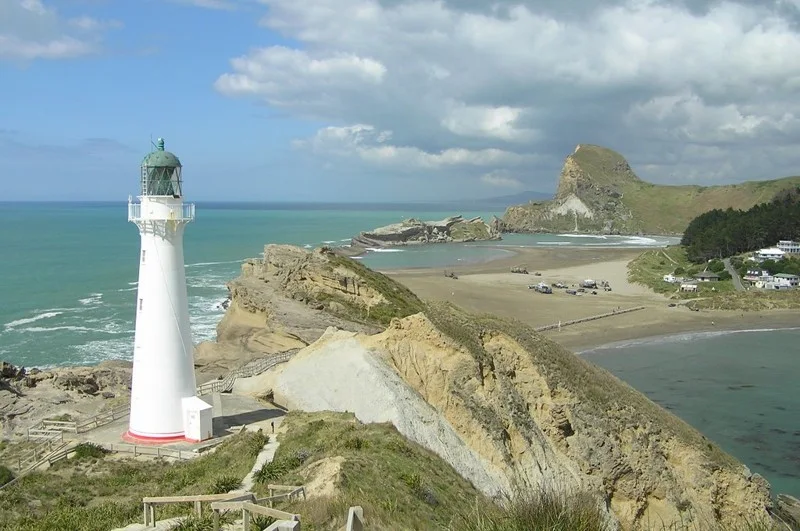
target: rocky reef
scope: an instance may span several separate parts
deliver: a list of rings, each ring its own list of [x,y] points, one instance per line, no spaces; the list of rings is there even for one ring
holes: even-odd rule
[[[403,286],[327,249],[309,251],[287,246],[267,246],[264,259],[246,262],[241,277],[231,283],[231,304],[219,328],[220,345],[236,345],[241,354],[299,348],[291,361],[241,384],[243,389],[273,390],[276,402],[304,411],[351,411],[363,422],[392,422],[402,434],[442,457],[483,492],[490,495],[513,495],[515,489],[540,488],[591,492],[607,511],[610,520],[629,530],[651,522],[682,523],[736,525],[745,521],[767,520],[772,505],[767,482],[679,419],[606,372],[519,323],[488,316],[473,316],[447,304],[423,303]],[[301,325],[291,323],[302,314]]]
[[[397,246],[417,244],[481,241],[486,240],[501,240],[501,235],[496,229],[496,225],[487,223],[480,217],[466,219],[459,215],[450,217],[437,221],[423,221],[412,218],[393,224],[367,231],[362,232],[351,240],[351,246],[363,248]]]
[[[498,228],[503,232],[567,232],[609,234],[652,234],[675,235],[683,232],[692,219],[705,212],[717,208],[747,209],[755,205],[772,199],[777,192],[800,185],[800,177],[708,187],[694,186],[668,186],[651,184],[640,179],[623,156],[612,150],[600,146],[581,144],[566,159],[560,174],[556,193],[552,201],[537,201],[507,208]]]

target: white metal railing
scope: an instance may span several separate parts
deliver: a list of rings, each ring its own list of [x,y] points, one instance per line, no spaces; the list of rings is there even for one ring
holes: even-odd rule
[[[191,203],[184,203],[176,205],[159,205],[157,211],[152,210],[143,214],[142,209],[142,204],[129,201],[128,206],[128,221],[135,222],[150,220],[154,221],[165,220],[184,222],[190,222],[195,220],[195,204]]]

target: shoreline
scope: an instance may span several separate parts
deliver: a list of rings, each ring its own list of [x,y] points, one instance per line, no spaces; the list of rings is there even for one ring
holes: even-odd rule
[[[618,343],[684,334],[796,328],[800,319],[800,310],[773,310],[754,312],[714,310],[692,311],[684,307],[669,307],[670,299],[643,286],[630,283],[627,278],[627,263],[646,249],[606,247],[547,247],[540,248],[515,248],[513,256],[475,264],[463,264],[446,268],[457,274],[458,279],[449,279],[443,276],[441,267],[386,269],[381,272],[401,282],[423,299],[448,301],[474,313],[487,313],[518,320],[534,328],[609,314],[602,318],[539,332],[574,352],[579,353]],[[558,281],[573,285],[585,278],[608,280],[613,291],[578,297],[566,295],[561,289],[547,295],[536,293],[527,286],[544,281],[549,284]],[[510,267],[525,266],[530,275],[510,273]],[[644,309],[627,314],[613,311],[639,306]]]

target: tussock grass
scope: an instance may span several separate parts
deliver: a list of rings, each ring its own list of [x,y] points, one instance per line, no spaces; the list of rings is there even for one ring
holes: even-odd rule
[[[223,443],[212,453],[192,460],[174,463],[163,460],[138,461],[131,459],[69,459],[60,461],[46,471],[31,473],[12,486],[0,492],[0,530],[17,531],[49,531],[57,529],[91,531],[104,531],[141,520],[141,497],[192,494],[212,494],[223,479],[233,477],[243,478],[252,467],[255,448],[262,448],[266,438],[260,433],[244,433],[232,437]],[[190,506],[171,505],[159,509],[157,518],[191,514]]]
[[[534,529],[552,531],[606,531],[610,528],[596,498],[586,493],[562,494],[551,492],[520,492],[512,500],[500,505],[476,504],[470,512],[458,515],[454,521],[447,527],[448,531],[529,531]]]

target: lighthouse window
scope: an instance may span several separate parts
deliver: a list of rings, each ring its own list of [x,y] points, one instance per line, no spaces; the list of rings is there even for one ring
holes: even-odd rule
[[[138,309],[141,311],[143,308],[143,300],[141,297],[139,300]]]
[[[141,253],[141,262],[144,263],[145,261],[146,250],[142,250]]]

